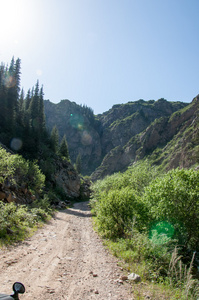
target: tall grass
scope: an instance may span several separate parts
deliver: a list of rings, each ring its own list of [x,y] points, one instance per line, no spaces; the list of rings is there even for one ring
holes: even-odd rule
[[[176,246],[172,254],[171,260],[169,265],[168,276],[170,283],[171,286],[177,286],[182,288],[185,299],[190,299],[191,297],[195,299],[199,299],[199,284],[198,280],[194,279],[193,276],[193,265],[196,253],[194,252],[189,266],[183,264],[181,259],[182,257],[178,255],[178,251]]]

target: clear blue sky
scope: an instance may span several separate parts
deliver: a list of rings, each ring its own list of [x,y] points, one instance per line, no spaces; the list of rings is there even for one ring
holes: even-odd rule
[[[152,99],[156,100],[163,97],[170,101],[177,101],[190,102],[199,92],[199,17],[199,0],[193,0],[41,0],[0,0],[0,62],[9,63],[12,57],[21,58],[21,86],[26,91],[35,85],[37,78],[44,87],[45,98],[55,103],[63,99],[68,99],[79,104],[84,104],[92,108],[96,114],[105,112],[115,104],[141,99],[148,100]]]

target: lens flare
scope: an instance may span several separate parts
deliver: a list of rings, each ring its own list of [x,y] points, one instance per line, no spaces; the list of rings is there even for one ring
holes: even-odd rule
[[[170,223],[166,221],[162,221],[155,224],[151,227],[149,234],[149,238],[154,244],[158,244],[160,245],[168,242],[173,236],[175,231],[174,226]]]
[[[9,75],[6,75],[3,80],[3,84],[8,88],[14,87],[16,85],[16,81],[13,76]]]
[[[40,76],[43,74],[42,70],[41,69],[37,69],[36,72],[37,75]]]
[[[22,146],[22,144],[23,144],[21,139],[17,138],[13,138],[11,141],[10,145],[11,149],[15,150],[16,151],[20,150]]]
[[[84,120],[83,116],[76,114],[72,114],[71,112],[70,117],[70,125],[74,128],[78,129],[79,130],[83,130],[84,126]]]

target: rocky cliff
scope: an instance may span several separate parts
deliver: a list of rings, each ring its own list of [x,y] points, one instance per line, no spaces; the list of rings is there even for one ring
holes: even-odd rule
[[[81,158],[82,168],[82,175],[90,174],[94,171],[96,167],[100,165],[101,161],[101,140],[100,136],[99,123],[89,109],[86,109],[80,106],[75,103],[68,100],[62,100],[59,104],[54,104],[49,101],[44,101],[45,108],[46,122],[47,128],[51,131],[55,124],[59,132],[60,137],[60,141],[65,133],[69,150],[70,158],[73,164],[75,163],[78,155],[80,154]]]
[[[16,165],[17,158],[19,161],[20,156],[15,155],[12,151],[0,143],[0,148],[5,150],[5,153],[9,153],[9,157],[10,156],[16,157],[15,163],[9,165],[5,167],[5,162],[2,166],[1,171],[0,196],[0,201],[9,202],[14,202],[18,204],[31,204],[34,200],[38,199],[42,195],[42,191],[38,188],[34,188],[32,184],[35,178],[33,171],[29,173],[25,173],[27,165],[17,164]],[[64,197],[64,202],[72,200],[84,199],[88,199],[90,195],[90,181],[82,178],[77,172],[69,161],[63,159],[52,153],[51,154],[50,162],[48,161],[47,167],[50,171],[47,173],[46,182],[47,184],[44,189],[45,193],[53,190],[60,191]],[[50,199],[52,203],[56,205],[60,203],[59,194],[56,199],[54,194],[54,199]],[[38,161],[39,166],[43,165],[44,159],[40,158]],[[8,174],[7,175],[6,168],[12,169],[15,171]],[[6,160],[11,161],[10,158]]]
[[[121,171],[127,167],[134,157],[131,154],[132,148],[139,146],[134,145],[134,139],[137,139],[137,135],[143,132],[156,120],[168,118],[175,112],[189,105],[181,102],[169,102],[163,98],[156,101],[152,100],[148,101],[140,100],[119,105],[115,105],[108,111],[102,114],[96,116],[92,115],[92,111],[67,100],[62,100],[59,104],[54,104],[49,101],[45,101],[46,124],[50,132],[55,124],[58,128],[61,139],[65,133],[67,139],[71,161],[74,164],[78,155],[81,154],[82,168],[82,175],[92,175],[93,180],[114,172]],[[131,149],[129,152],[125,149]]]
[[[199,157],[198,153],[199,147],[199,97],[195,97],[192,103],[177,111],[170,115],[157,118],[148,127],[128,141],[125,146],[119,146],[111,150],[104,158],[101,165],[92,175],[92,180],[96,180],[116,172],[125,170],[129,165],[145,157],[149,157],[154,164],[160,165],[167,170],[178,167],[191,167],[195,165],[199,162]]]

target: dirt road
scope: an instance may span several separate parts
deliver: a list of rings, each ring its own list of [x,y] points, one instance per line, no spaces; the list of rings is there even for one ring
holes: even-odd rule
[[[97,234],[92,230],[92,220],[88,206],[86,202],[74,204],[74,207],[58,213],[49,223],[39,230],[30,238],[13,248],[0,250],[0,293],[10,293],[13,282],[18,281],[23,282],[26,287],[26,293],[19,298],[23,300],[30,299],[50,300],[49,299],[85,300],[90,299],[106,300],[133,299],[130,285],[124,281],[123,285],[116,280],[120,278],[122,272],[115,258],[111,256],[103,246],[101,241]]]

